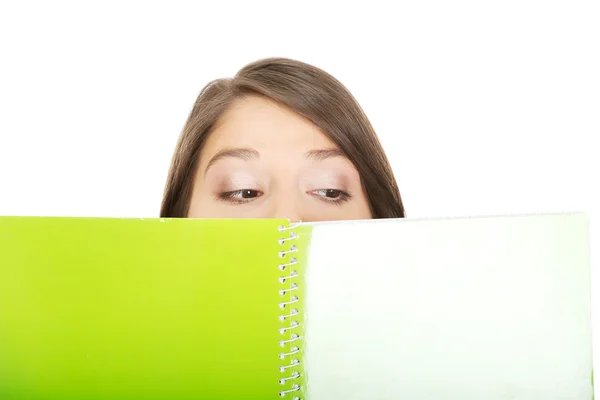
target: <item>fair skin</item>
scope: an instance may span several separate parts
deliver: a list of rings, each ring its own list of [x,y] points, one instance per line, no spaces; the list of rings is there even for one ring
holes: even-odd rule
[[[311,122],[290,110],[267,99],[255,96],[249,96],[235,101],[223,115],[207,139],[200,155],[200,161],[195,177],[188,218],[281,218],[304,222],[336,220],[370,219],[371,213],[358,173],[352,164],[326,136]]]

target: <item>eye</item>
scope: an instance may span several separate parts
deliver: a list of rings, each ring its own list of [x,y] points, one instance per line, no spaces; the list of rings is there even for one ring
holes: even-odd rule
[[[315,190],[310,193],[320,198],[325,201],[337,204],[350,200],[351,196],[347,193],[341,190],[335,189],[321,189],[319,190]]]
[[[319,190],[313,191],[313,193],[319,196],[335,199],[341,196],[342,196],[343,192],[339,190],[333,189],[323,189]]]
[[[244,203],[252,200],[263,195],[260,191],[251,189],[241,189],[243,190],[231,191],[222,193],[217,197],[223,201],[227,201],[235,203]]]

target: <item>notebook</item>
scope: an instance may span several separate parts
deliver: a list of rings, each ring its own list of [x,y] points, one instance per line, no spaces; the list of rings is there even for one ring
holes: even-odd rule
[[[137,399],[141,400],[228,399],[592,399],[593,388],[588,221],[584,213],[419,220],[397,219],[293,224],[285,220],[231,219],[134,219],[30,217],[0,217],[0,399]]]

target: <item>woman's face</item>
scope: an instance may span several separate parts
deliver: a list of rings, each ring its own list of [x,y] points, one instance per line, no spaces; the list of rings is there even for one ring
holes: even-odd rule
[[[311,122],[272,101],[260,97],[250,96],[236,101],[222,117],[207,139],[200,155],[200,163],[196,174],[188,218],[281,218],[296,221],[317,221],[359,219],[370,219],[371,215],[366,197],[357,171],[352,164],[326,136]]]

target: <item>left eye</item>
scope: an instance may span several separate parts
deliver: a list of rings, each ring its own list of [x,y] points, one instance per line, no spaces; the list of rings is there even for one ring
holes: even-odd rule
[[[332,189],[320,189],[322,190],[317,190],[313,191],[313,193],[319,196],[324,197],[331,199],[337,199],[344,196],[346,194],[340,190]]]

